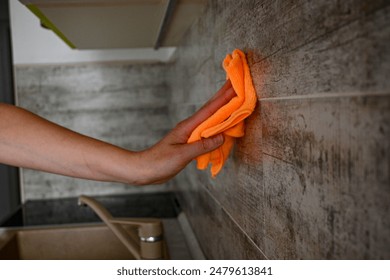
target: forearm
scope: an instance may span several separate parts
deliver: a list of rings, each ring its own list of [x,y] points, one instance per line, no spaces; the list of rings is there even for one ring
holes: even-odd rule
[[[156,184],[165,182],[182,170],[192,159],[218,148],[223,142],[223,136],[219,135],[188,144],[187,141],[191,133],[196,127],[229,101],[236,95],[228,80],[223,87],[215,94],[213,98],[192,116],[180,123],[160,141],[152,147],[141,152],[133,152],[77,133],[48,121],[23,109],[0,103],[0,163],[39,170],[68,176],[101,181],[121,182],[136,185]]]
[[[11,165],[40,170],[63,175],[81,178],[103,181],[107,181],[124,182],[132,184],[140,184],[142,180],[143,175],[139,169],[139,154],[112,145],[77,133],[50,122],[25,110],[12,106],[0,104],[0,162]]]

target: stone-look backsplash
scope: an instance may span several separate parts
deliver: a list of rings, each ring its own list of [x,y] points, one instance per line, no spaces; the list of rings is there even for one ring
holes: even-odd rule
[[[211,179],[208,172],[197,170],[194,163],[178,176],[175,182],[181,202],[207,257],[213,259],[386,259],[390,258],[390,142],[390,46],[390,1],[353,0],[341,1],[261,1],[229,0],[225,1],[209,1],[204,13],[187,34],[178,50],[170,84],[172,89],[170,113],[174,123],[194,113],[223,83],[226,77],[220,65],[226,54],[237,48],[244,50],[247,55],[259,101],[255,112],[246,122],[246,135],[238,141],[228,162],[216,179]]]
[[[122,64],[95,64],[81,65],[40,66],[16,66],[16,82],[19,105],[47,119],[83,134],[132,150],[142,150],[152,145],[165,135],[171,127],[168,104],[170,92],[168,88],[166,76],[168,66],[164,64],[136,64],[132,65]],[[26,200],[72,197],[82,194],[97,195],[154,191],[162,191],[170,189],[170,183],[162,186],[134,187],[122,184],[116,184],[69,178],[25,169],[23,173],[24,195]]]
[[[76,65],[72,66],[16,67],[16,78],[20,105],[47,118],[79,132],[134,150],[146,148],[156,142],[176,123],[192,114],[223,85],[226,78],[221,66],[223,58],[237,47],[246,52],[258,98],[258,104],[253,115],[246,120],[246,136],[238,140],[227,164],[215,180],[210,177],[209,172],[197,170],[193,162],[172,181],[181,203],[208,259],[390,259],[390,142],[390,48],[390,2],[382,0],[274,1],[221,0],[209,1],[204,13],[193,25],[178,48],[174,63],[166,65]],[[167,189],[173,184],[143,188],[73,179],[24,169],[25,198],[30,199],[68,197],[80,194],[108,194]]]

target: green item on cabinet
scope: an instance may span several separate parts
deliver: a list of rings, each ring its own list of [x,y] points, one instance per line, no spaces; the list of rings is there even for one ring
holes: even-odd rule
[[[42,24],[46,27],[50,29],[60,37],[70,48],[75,49],[76,47],[57,27],[41,12],[39,8],[32,4],[26,4],[27,8],[39,18]]]

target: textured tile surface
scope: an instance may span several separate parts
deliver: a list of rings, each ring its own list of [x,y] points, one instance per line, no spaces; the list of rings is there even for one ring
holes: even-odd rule
[[[191,114],[205,102],[223,83],[225,77],[220,65],[225,55],[237,47],[246,51],[259,102],[254,114],[246,121],[246,136],[237,142],[233,153],[223,170],[216,179],[211,179],[207,172],[198,171],[193,164],[177,177],[176,184],[183,206],[202,244],[207,258],[325,259],[378,259],[390,257],[390,225],[388,217],[390,213],[389,145],[390,133],[390,86],[388,77],[390,61],[390,7],[388,1],[210,1],[205,13],[191,28],[178,50],[171,83],[173,92],[169,111],[174,122]],[[224,244],[213,244],[211,235],[217,236]]]
[[[267,245],[270,241],[274,245],[265,253],[272,258],[296,258],[302,256],[310,256],[314,258],[386,258],[388,251],[381,249],[390,246],[390,224],[387,218],[390,213],[389,165],[390,113],[390,96],[369,96],[367,97],[348,97],[296,100],[280,100],[273,102],[264,102],[262,114],[263,124],[264,180],[265,195],[267,203],[265,208]]]

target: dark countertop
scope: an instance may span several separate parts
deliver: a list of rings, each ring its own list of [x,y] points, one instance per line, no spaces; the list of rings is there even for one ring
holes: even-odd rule
[[[15,227],[26,226],[55,225],[81,223],[99,222],[100,220],[89,207],[78,206],[77,197],[73,198],[44,200],[39,200],[27,201],[17,213],[0,225],[0,227]],[[98,201],[115,217],[129,217],[176,218],[181,210],[174,193],[147,193],[143,194],[122,195],[108,196],[92,196]]]

